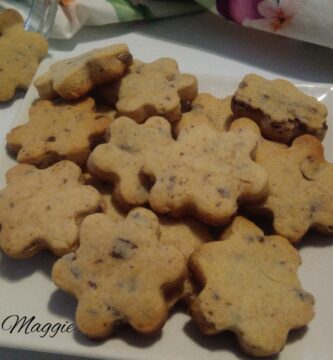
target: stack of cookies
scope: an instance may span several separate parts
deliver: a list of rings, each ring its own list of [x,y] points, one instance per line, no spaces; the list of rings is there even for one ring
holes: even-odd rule
[[[147,64],[133,59],[126,45],[120,43],[56,63],[34,82],[40,97],[31,107],[29,122],[11,130],[7,137],[7,149],[20,163],[7,172],[7,187],[0,192],[0,246],[7,255],[16,258],[29,257],[46,248],[59,256],[53,267],[52,278],[57,286],[77,298],[76,324],[81,332],[92,338],[104,338],[115,332],[118,325],[127,323],[141,334],[152,334],[162,328],[172,307],[181,301],[204,334],[214,334],[227,330],[234,332],[243,351],[253,356],[266,356],[281,352],[290,330],[307,325],[314,316],[314,297],[302,288],[296,273],[302,259],[293,244],[299,241],[310,228],[326,233],[333,233],[333,166],[324,159],[321,141],[325,135],[327,111],[323,104],[301,92],[285,80],[268,80],[253,74],[245,76],[235,94],[221,100],[210,94],[198,94],[198,82],[194,76],[180,73],[175,60],[166,57]],[[248,218],[254,214],[272,225],[273,230],[269,235]]]

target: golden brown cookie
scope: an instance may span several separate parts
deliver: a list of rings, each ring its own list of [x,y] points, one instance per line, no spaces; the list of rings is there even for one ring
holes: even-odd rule
[[[161,232],[161,236],[160,241],[166,245],[176,247],[185,257],[188,260],[193,251],[203,244],[213,240],[213,239],[209,232],[208,226],[194,219],[189,218],[175,219],[166,216],[158,215]],[[197,288],[193,282],[190,273],[184,283],[183,288],[170,299],[171,304],[178,302],[180,300],[184,301],[188,303],[192,300],[195,295]]]
[[[34,83],[38,91],[41,98],[46,99],[52,99],[58,96],[68,99],[76,99],[83,96],[96,86],[110,82],[120,78],[124,73],[128,66],[132,64],[132,57],[126,44],[117,44],[103,48],[90,51],[79,56],[59,61],[51,66],[49,71],[36,79]]]
[[[7,148],[9,152],[17,156],[17,162],[24,163],[34,164],[41,168],[46,167],[60,160],[65,159],[73,161],[80,166],[84,165],[93,147],[104,141],[104,135],[107,128],[111,121],[110,118],[94,111],[94,101],[91,97],[74,102],[53,102],[45,100],[39,100],[32,105],[29,111],[29,122],[12,129],[7,136]]]
[[[48,48],[48,44],[45,38],[40,34],[25,31],[23,25],[23,18],[18,12],[12,9],[8,9],[0,12],[0,85],[0,102],[8,101],[13,97],[16,89],[28,89],[40,61],[47,54]]]
[[[111,138],[108,143],[97,147],[92,153],[88,161],[88,167],[90,172],[99,179],[115,184],[114,195],[121,204],[125,205],[129,204],[133,206],[145,204],[148,201],[149,191],[143,178],[139,176],[143,163],[141,155],[146,149],[157,148],[173,142],[170,136],[170,124],[164,119],[160,117],[153,117],[144,124],[139,126],[132,119],[125,117],[120,117],[111,123],[109,131]]]
[[[60,96],[53,90],[53,77],[51,71],[47,71],[47,72],[39,76],[34,80],[34,84],[36,88],[41,99],[46,99],[51,100],[56,98]]]
[[[327,109],[325,105],[321,103],[315,98],[304,94],[288,81],[280,79],[270,81],[254,74],[248,74],[242,81],[232,100],[232,108],[236,116],[241,117],[247,117],[253,119],[259,126],[263,135],[265,138],[289,144],[295,138],[304,134],[311,134],[322,140],[325,135],[327,127],[326,123]]]
[[[139,123],[143,122],[148,118],[156,115],[165,117],[171,122],[179,120],[181,116],[181,104],[191,101],[197,96],[197,80],[194,76],[180,73],[176,61],[170,58],[162,58],[150,63],[145,63],[135,60],[128,72],[118,83],[114,84],[106,85],[100,88],[100,92],[104,99],[113,104],[116,102],[116,107],[119,115],[127,116],[135,120]]]
[[[29,257],[41,250],[47,249],[59,256],[71,251],[78,246],[78,232],[79,224],[86,215],[96,212],[99,208],[101,197],[97,190],[91,187],[80,183],[81,171],[79,167],[70,161],[62,161],[44,170],[40,170],[31,165],[22,164],[14,166],[6,173],[7,187],[0,192],[0,245],[3,251],[9,256],[17,258],[24,258]]]
[[[127,213],[126,209],[122,208],[120,204],[116,200],[114,196],[112,196],[113,188],[110,184],[101,181],[93,177],[89,173],[85,173],[84,176],[85,184],[90,185],[96,188],[101,195],[103,199],[102,208],[102,212],[106,215],[115,223],[122,222],[126,217]]]
[[[92,338],[104,337],[110,334],[118,323],[127,323],[141,333],[150,334],[159,330],[166,321],[168,314],[168,305],[164,294],[183,284],[187,274],[186,261],[183,255],[173,247],[164,245],[159,241],[160,237],[158,219],[151,211],[141,208],[136,208],[129,213],[124,221],[116,223],[104,214],[96,214],[88,217],[83,221],[80,231],[80,246],[75,252],[67,255],[55,263],[52,273],[52,277],[58,287],[78,298],[78,307],[76,313],[76,323],[80,331]]]
[[[233,123],[230,131],[222,133],[211,127],[204,124],[193,127],[191,125],[183,128],[173,145],[161,147],[158,151],[153,151],[146,155],[146,161],[142,171],[155,180],[149,194],[149,202],[154,211],[161,213],[168,213],[178,217],[188,213],[211,225],[223,225],[229,222],[231,218],[237,211],[240,203],[257,201],[266,196],[267,190],[267,175],[264,169],[253,161],[253,154],[260,137],[258,129],[253,130],[252,125],[248,126],[248,121],[239,121]]]
[[[303,327],[309,323],[314,315],[314,299],[312,295],[302,289],[301,284],[297,276],[297,269],[301,262],[301,258],[295,248],[291,246],[287,239],[277,236],[265,236],[261,230],[248,220],[238,216],[228,229],[220,241],[212,242],[203,245],[193,253],[190,259],[190,267],[203,288],[199,295],[191,304],[191,313],[201,330],[206,334],[211,335],[226,330],[234,332],[237,336],[241,348],[247,353],[254,356],[267,356],[278,353],[286,343],[288,332],[292,329]]]
[[[219,99],[210,94],[206,93],[200,93],[192,103],[192,108],[190,112],[184,113],[180,121],[176,124],[175,131],[177,136],[183,127],[189,124],[194,126],[198,124],[205,123],[212,126],[221,131],[225,131],[229,128],[230,124],[235,117],[231,109],[231,98],[233,97],[229,96],[223,99]]]
[[[251,159],[260,137],[259,130],[251,120],[242,120],[234,122],[230,131],[222,133],[204,123],[194,127],[190,125],[183,128],[176,141],[171,137],[169,123],[160,117],[150,118],[144,125],[136,124],[133,120],[124,118],[116,119],[110,126],[111,137],[108,144],[102,144],[93,151],[88,160],[88,168],[92,174],[116,184],[116,197],[122,202],[132,205],[143,204],[149,200],[152,209],[158,213],[169,213],[175,216],[183,216],[189,213],[212,225],[221,225],[227,223],[237,211],[239,202],[257,201],[266,196],[267,175],[265,170]],[[151,183],[146,186],[142,181],[149,176]]]
[[[256,161],[267,170],[269,177],[269,195],[261,204],[253,206],[250,210],[262,213],[267,213],[273,216],[273,225],[276,233],[287,238],[292,242],[300,240],[309,228],[314,228],[324,233],[333,233],[333,165],[325,160],[324,156],[323,147],[320,141],[311,135],[304,135],[294,140],[292,147],[268,141],[261,142],[257,149]]]
[[[173,246],[176,248],[188,259],[194,250],[204,243],[213,240],[212,236],[210,235],[208,226],[195,220],[190,218],[174,219],[159,214],[158,218],[161,232],[160,242],[168,246]],[[98,181],[87,174],[85,174],[87,184],[89,184],[97,188],[103,198],[103,213],[109,217],[114,223],[122,222],[126,218],[127,212],[120,205],[112,195],[112,185]],[[187,302],[194,294],[194,285],[189,277],[185,282],[183,288],[177,289],[168,295],[168,302],[172,307],[179,299],[185,299]]]

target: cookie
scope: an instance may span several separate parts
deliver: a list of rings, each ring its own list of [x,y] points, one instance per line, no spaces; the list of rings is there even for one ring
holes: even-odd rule
[[[144,63],[135,59],[133,64],[129,69],[128,73],[116,84],[105,85],[99,89],[101,94],[108,102],[113,103],[116,101],[116,107],[119,115],[127,116],[140,123],[144,122],[148,118],[152,116],[163,116],[171,122],[179,120],[181,116],[181,104],[191,101],[196,97],[198,87],[197,80],[194,76],[180,73],[176,61],[170,58],[162,58],[150,63]]]
[[[7,187],[0,192],[0,247],[8,256],[16,258],[27,258],[46,248],[59,256],[71,251],[78,245],[78,232],[79,224],[86,215],[96,212],[99,208],[101,197],[97,190],[91,187],[80,183],[81,171],[79,167],[70,161],[62,161],[44,170],[40,170],[32,165],[20,164],[13,167],[6,173]]]
[[[96,188],[101,195],[103,199],[102,208],[102,212],[106,215],[115,223],[121,222],[125,219],[127,214],[126,210],[122,208],[118,202],[116,201],[114,196],[112,196],[113,187],[110,184],[100,181],[89,174],[89,173],[85,173],[84,176],[85,184],[90,185]]]
[[[124,221],[116,223],[103,214],[97,214],[87,217],[83,222],[80,229],[80,246],[76,251],[63,257],[55,263],[52,272],[52,277],[57,286],[75,296],[78,300],[78,305],[76,313],[76,323],[80,331],[90,337],[95,338],[105,337],[111,333],[117,324],[127,323],[136,330],[145,334],[150,334],[159,330],[166,321],[168,314],[168,307],[164,294],[182,284],[187,276],[186,259],[176,248],[166,246],[159,241],[159,230],[158,219],[151,211],[141,208],[136,208],[129,213]]]
[[[255,74],[251,74],[244,77],[232,99],[232,108],[236,116],[241,117],[247,117],[253,119],[259,126],[264,137],[276,141],[289,144],[295,138],[304,134],[311,134],[321,140],[324,138],[327,127],[326,123],[327,109],[325,105],[321,103],[315,98],[304,94],[288,81],[279,79],[269,81]]]
[[[257,201],[266,196],[267,172],[252,160],[254,151],[260,138],[259,130],[252,121],[243,120],[234,122],[230,131],[222,133],[205,124],[184,127],[175,141],[172,137],[169,123],[160,117],[149,118],[146,123],[141,125],[128,118],[118,118],[110,126],[111,139],[108,144],[99,145],[88,158],[88,168],[91,173],[116,184],[115,196],[122,201],[131,205],[143,204],[148,201],[153,210],[158,213],[168,213],[174,216],[182,216],[190,214],[209,224],[222,225],[228,222],[237,211],[239,203]],[[151,183],[145,186],[142,181],[148,176]]]
[[[160,231],[160,242],[168,246],[173,246],[176,248],[188,259],[194,250],[204,243],[210,241],[213,239],[209,232],[208,226],[195,220],[190,218],[174,219],[161,215],[158,216]],[[86,174],[87,183],[97,188],[102,195],[104,201],[103,204],[103,213],[115,223],[123,222],[126,217],[127,213],[119,204],[112,195],[112,187],[108,184],[100,182]],[[184,283],[183,288],[177,289],[168,295],[168,303],[172,306],[181,299],[188,301],[193,295],[195,291],[195,287],[189,277]]]
[[[173,219],[166,216],[158,215],[161,232],[161,236],[160,240],[163,244],[177,248],[185,257],[188,260],[193,251],[206,242],[212,241],[212,237],[209,232],[208,226],[191,218]],[[171,304],[181,301],[188,303],[193,299],[197,291],[197,287],[193,282],[190,274],[188,274],[188,278],[184,281],[183,288],[178,293],[172,294],[175,296],[169,298]]]
[[[311,294],[303,290],[297,275],[297,269],[301,262],[298,252],[285,238],[278,236],[265,236],[261,230],[248,220],[238,216],[228,229],[220,241],[211,242],[203,245],[193,253],[190,259],[190,267],[195,277],[202,285],[203,289],[191,305],[191,314],[203,333],[210,335],[226,330],[234,332],[243,351],[253,356],[267,356],[278,353],[286,343],[288,332],[292,329],[303,327],[309,323],[314,315],[314,299]]]
[[[210,94],[206,93],[200,93],[192,103],[192,107],[191,111],[184,113],[180,121],[176,124],[175,131],[177,136],[183,127],[189,124],[194,126],[198,124],[205,123],[214,127],[220,131],[226,131],[229,127],[232,121],[235,117],[231,109],[231,101],[232,97],[230,96],[223,99],[219,99]]]
[[[47,71],[47,72],[41,75],[34,80],[34,85],[36,88],[41,99],[46,99],[51,100],[56,98],[60,96],[54,91],[53,86],[53,77],[51,71]]]
[[[39,167],[43,168],[63,159],[71,160],[80,166],[84,165],[93,147],[99,143],[104,142],[104,134],[111,121],[110,118],[94,111],[94,101],[91,97],[74,102],[53,102],[46,100],[39,100],[32,105],[29,111],[29,122],[12,129],[6,138],[8,151],[17,157],[17,162],[24,163],[34,164]]]
[[[40,61],[48,53],[48,44],[45,38],[41,34],[24,31],[23,17],[16,11],[12,9],[8,9],[0,12],[0,51],[1,55],[0,60],[0,102],[8,101],[14,96],[16,89],[28,89]]]
[[[325,160],[323,147],[320,141],[311,135],[304,135],[295,139],[291,147],[268,141],[263,141],[258,147],[255,160],[267,170],[269,177],[269,195],[263,202],[252,207],[251,211],[267,214],[273,216],[273,226],[277,234],[286,237],[292,242],[299,241],[310,228],[314,228],[324,233],[333,233],[333,195],[332,191],[333,179],[333,165]]]
[[[79,56],[56,62],[51,66],[49,71],[35,80],[34,84],[39,92],[39,96],[43,99],[52,99],[58,96],[67,99],[76,99],[82,97],[95,87],[118,79],[123,75],[128,66],[132,64],[132,57],[126,44],[118,44],[102,48],[93,50]]]
[[[184,127],[176,140],[169,146],[165,146],[148,154],[142,172],[155,180],[149,194],[149,203],[153,210],[159,213],[166,213],[178,217],[189,214],[209,224],[218,226],[228,223],[238,210],[239,203],[255,202],[266,196],[267,188],[267,174],[264,168],[255,163],[252,158],[260,137],[258,128],[256,132],[249,128],[246,121],[234,122],[230,131],[222,133],[205,124],[194,126]]]
[[[125,207],[129,204],[135,206],[144,204],[148,201],[149,193],[148,185],[146,179],[139,176],[143,163],[142,153],[152,148],[156,149],[172,142],[170,135],[170,124],[164,119],[160,117],[153,117],[147,122],[139,126],[132,119],[125,117],[120,117],[111,123],[108,133],[112,135],[109,143],[97,147],[92,153],[88,160],[88,169],[91,174],[101,180],[110,182],[114,184],[114,195],[119,202]]]

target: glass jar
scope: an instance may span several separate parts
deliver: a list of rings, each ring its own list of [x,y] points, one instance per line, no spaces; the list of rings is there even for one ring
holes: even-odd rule
[[[25,21],[25,29],[28,31],[41,33],[45,36],[47,36],[53,25],[55,18],[57,10],[58,0],[12,0],[10,1],[0,1],[0,5],[6,8],[14,8],[19,11],[22,15]]]

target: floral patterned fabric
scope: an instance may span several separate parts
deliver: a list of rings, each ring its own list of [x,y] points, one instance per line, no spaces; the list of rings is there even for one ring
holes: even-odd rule
[[[230,20],[242,25],[306,41],[333,48],[333,0],[216,0],[216,6],[210,2],[210,9]],[[204,3],[207,0],[197,1]]]
[[[169,0],[59,0],[59,9],[51,36],[57,38],[71,38],[83,25],[102,25],[110,23],[137,20],[147,20],[162,17],[173,16],[208,9],[238,24],[314,43],[333,48],[333,0],[195,0],[179,1]],[[12,7],[21,2],[16,0],[6,1],[0,0],[0,6],[7,7]]]

